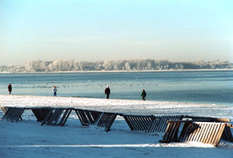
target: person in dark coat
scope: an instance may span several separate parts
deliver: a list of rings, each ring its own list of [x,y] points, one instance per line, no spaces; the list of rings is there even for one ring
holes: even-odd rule
[[[8,91],[10,95],[12,91],[12,85],[10,83],[8,86]]]
[[[110,93],[110,89],[108,85],[105,89],[106,100],[107,99],[109,99]]]
[[[142,98],[142,100],[146,101],[144,100],[146,100],[146,95],[147,95],[145,90],[144,88],[141,94]]]

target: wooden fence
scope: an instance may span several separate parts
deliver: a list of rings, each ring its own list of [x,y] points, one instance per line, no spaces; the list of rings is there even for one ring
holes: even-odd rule
[[[221,138],[222,138],[224,130],[230,126],[226,123],[214,122],[202,122],[184,121],[169,121],[168,124],[167,128],[163,137],[163,139],[161,142],[165,143],[174,142],[200,142],[206,144],[211,144],[217,146],[219,143]]]
[[[24,111],[24,108],[4,108],[4,115],[2,119],[3,119],[13,122],[17,121],[22,120],[22,117],[21,117]]]
[[[89,110],[69,108],[24,108],[6,107],[8,108],[0,107],[4,113],[3,119],[10,121],[17,121],[22,120],[22,115],[24,110],[28,109],[32,111],[38,121],[41,122],[41,125],[49,125],[64,126],[73,109],[77,115],[80,121],[83,126],[95,125],[99,127],[103,127],[106,132],[110,131],[112,125],[117,116],[118,115],[122,116],[131,130],[134,131],[141,131],[149,133],[158,132],[163,132],[164,134],[162,142],[166,143],[173,142],[199,142],[209,144],[218,145],[220,140],[222,139],[233,142],[233,137],[231,132],[231,128],[233,128],[233,125],[228,123],[231,120],[224,118],[201,117],[191,116],[185,116],[181,115],[167,116],[143,115],[131,115],[115,113],[104,112]]]

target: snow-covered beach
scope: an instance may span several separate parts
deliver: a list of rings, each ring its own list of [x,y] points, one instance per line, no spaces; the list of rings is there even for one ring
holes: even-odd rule
[[[139,132],[132,132],[122,118],[118,116],[111,129],[111,131],[106,133],[103,129],[95,126],[85,127],[82,126],[74,113],[72,113],[64,127],[50,126],[41,126],[30,111],[25,111],[23,115],[24,120],[16,123],[8,122],[4,120],[0,120],[0,127],[1,131],[0,140],[0,149],[1,157],[5,158],[22,158],[33,157],[37,158],[52,157],[139,157],[186,157],[188,153],[191,158],[217,157],[231,158],[233,154],[233,144],[225,141],[221,141],[219,147],[215,147],[211,145],[198,143],[177,143],[163,144],[158,141],[162,139],[163,133],[157,133],[151,134]],[[232,119],[233,109],[231,106],[219,106],[207,104],[195,104],[175,102],[141,101],[135,100],[131,100],[109,99],[111,100],[88,98],[60,97],[50,97],[22,96],[12,96],[0,95],[1,103],[5,105],[9,102],[8,106],[17,107],[24,106],[16,103],[27,103],[31,100],[31,105],[26,105],[29,107],[34,107],[39,105],[43,106],[47,105],[54,106],[75,106],[80,105],[80,108],[96,110],[132,113],[157,114],[187,114],[203,116],[224,117]],[[1,111],[0,116],[4,115]]]
[[[132,158],[233,158],[233,19],[233,0],[144,0],[0,0],[0,158]]]

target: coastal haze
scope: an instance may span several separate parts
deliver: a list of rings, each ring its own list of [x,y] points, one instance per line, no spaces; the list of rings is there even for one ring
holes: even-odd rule
[[[4,65],[0,66],[0,72],[6,73],[11,72],[9,73],[36,72],[75,72],[96,71],[158,71],[163,70],[161,71],[195,70],[214,70],[218,69],[225,70],[233,70],[233,63],[226,61],[221,61],[217,60],[215,61],[183,62],[173,62],[165,60],[160,61],[151,59],[146,59],[144,60],[119,60],[91,62],[84,61],[66,60],[43,61],[39,60],[35,61],[30,61],[22,65]]]

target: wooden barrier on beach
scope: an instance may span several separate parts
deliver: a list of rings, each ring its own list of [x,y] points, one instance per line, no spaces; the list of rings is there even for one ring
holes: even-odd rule
[[[206,144],[211,144],[216,146],[218,145],[222,135],[225,127],[225,123],[221,123],[205,122],[191,122],[193,123],[188,122],[186,123],[185,123],[180,136],[179,139],[180,142],[191,142],[189,141],[196,142],[200,142]]]
[[[87,110],[77,109],[73,110],[75,111],[80,121],[83,126],[88,126],[92,124],[94,124],[99,120],[101,113],[102,112]]]
[[[155,119],[155,116],[151,115],[126,115],[124,114],[122,115],[129,127],[132,131],[143,131],[145,132],[150,130],[148,129],[152,126],[151,125]]]
[[[83,126],[96,125],[99,127],[104,127],[105,131],[108,132],[117,116],[118,115],[122,116],[125,120],[129,127],[133,131],[141,131],[149,133],[158,132],[165,132],[163,138],[162,142],[166,143],[173,142],[199,142],[209,144],[218,145],[220,140],[222,139],[233,142],[233,137],[231,132],[231,128],[233,128],[233,125],[228,123],[231,120],[224,118],[201,117],[191,116],[185,116],[181,115],[167,116],[143,115],[129,115],[116,113],[104,112],[89,110],[78,109],[70,108],[25,108],[5,107],[1,107],[4,113],[3,119],[14,122],[17,121],[22,120],[22,115],[25,110],[31,110],[37,119],[37,121],[41,122],[41,125],[49,125],[64,126],[73,109],[75,111],[80,121]]]
[[[50,112],[50,108],[33,108],[31,109],[33,113],[37,119],[37,121],[42,122]]]
[[[17,121],[22,120],[22,117],[21,117],[24,111],[24,108],[15,108],[9,107],[6,109],[5,107],[4,110],[6,110],[4,115],[3,118],[3,119],[14,122]]]
[[[110,129],[117,115],[117,113],[111,113],[105,112],[93,111],[89,110],[75,109],[75,111],[80,121],[83,126],[87,126],[96,124],[99,127],[104,127],[106,132],[110,131]]]
[[[45,125],[43,124],[49,125],[53,125],[64,126],[72,110],[73,109],[68,108],[66,109],[50,109],[43,121],[42,120],[41,125]]]
[[[129,127],[132,131],[143,131],[147,133],[161,132],[165,132],[167,125],[167,121],[171,120],[175,121],[176,120],[180,120],[184,117],[181,115],[168,116],[164,116],[146,115],[128,115],[122,114],[122,115]]]
[[[148,132],[152,133],[155,132],[165,132],[165,131],[167,127],[167,122],[171,120],[171,121],[182,120],[183,116],[184,115],[172,115],[174,116],[170,115],[172,116],[155,116],[155,118],[152,123],[150,127],[148,128]]]
[[[163,137],[163,140],[160,141],[164,143],[175,142],[200,142],[206,144],[211,144],[216,146],[219,144],[220,140],[222,137],[225,129],[230,126],[229,124],[222,122],[202,122],[184,121],[168,121],[168,123],[167,128]]]
[[[117,113],[113,113],[106,112],[102,113],[99,120],[98,121],[97,126],[102,127],[104,127],[106,132],[110,131],[110,129],[112,125],[118,114]]]

